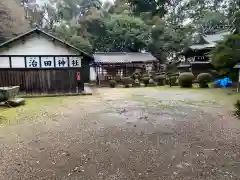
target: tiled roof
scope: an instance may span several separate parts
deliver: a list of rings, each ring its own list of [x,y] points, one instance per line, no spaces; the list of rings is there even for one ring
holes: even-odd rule
[[[190,48],[194,50],[194,49],[199,50],[197,49],[211,48],[215,47],[215,43],[210,43],[212,44],[205,44],[193,45],[188,48]]]
[[[93,55],[94,57],[94,61],[97,63],[125,63],[142,62],[150,62],[158,60],[150,53],[146,52],[147,53],[131,52],[97,52]]]
[[[180,64],[176,67],[181,68],[190,68],[191,66],[191,64]]]
[[[210,64],[210,62],[208,61],[195,61],[191,62],[191,64]]]
[[[225,36],[230,35],[230,32],[228,31],[224,31],[226,32],[223,32],[211,35],[204,35],[203,37],[207,42],[211,44],[211,43],[215,43],[224,39]]]
[[[196,50],[208,48],[212,48],[215,47],[217,42],[222,40],[226,37],[224,36],[230,35],[230,32],[229,31],[225,31],[223,32],[222,32],[210,35],[202,35],[202,37],[206,42],[206,44],[196,44],[189,47],[191,49]]]
[[[234,67],[234,68],[239,69],[240,69],[240,63],[237,63]]]

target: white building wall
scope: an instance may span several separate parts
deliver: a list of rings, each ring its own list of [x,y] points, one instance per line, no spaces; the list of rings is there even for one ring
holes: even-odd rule
[[[18,55],[22,56],[33,55],[50,55],[48,56],[57,55],[77,55],[80,53],[77,51],[73,50],[73,49],[61,44],[57,41],[55,41],[48,37],[44,35],[39,35],[35,34],[28,37],[23,40],[24,39],[21,39],[8,45],[8,47],[0,48],[0,55]],[[25,64],[24,57],[11,57],[12,64],[12,68],[25,68]],[[10,68],[9,59],[8,57],[0,57],[0,68]],[[96,80],[96,73],[94,68],[90,68],[90,80]]]
[[[19,43],[14,44],[13,46],[9,46],[9,48],[2,51],[0,51],[0,55],[76,55],[78,54],[71,49],[66,46],[67,47],[62,46],[57,42],[55,42],[48,38],[46,38],[42,36],[34,36],[30,38],[28,38],[24,41],[26,42],[24,42],[20,40]]]
[[[94,67],[90,67],[90,81],[95,81],[97,79],[97,75]]]

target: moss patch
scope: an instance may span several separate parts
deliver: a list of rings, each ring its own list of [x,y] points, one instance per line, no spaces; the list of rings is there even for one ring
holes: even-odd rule
[[[67,100],[67,97],[43,97],[45,98],[25,98],[25,101],[26,99],[25,105],[10,108],[6,107],[0,107],[0,124],[9,124],[18,123],[23,120],[32,121],[33,121],[40,118],[38,117],[45,117],[49,115],[48,113],[53,113],[57,111],[59,105],[60,106],[65,102],[63,101]],[[75,98],[73,97],[68,97],[69,98]]]

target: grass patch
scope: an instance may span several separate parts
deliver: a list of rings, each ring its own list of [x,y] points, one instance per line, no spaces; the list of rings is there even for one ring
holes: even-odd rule
[[[40,118],[38,117],[45,117],[49,114],[46,113],[53,113],[57,111],[57,107],[63,103],[66,99],[66,97],[46,97],[42,98],[25,98],[25,101],[26,99],[25,105],[10,108],[6,107],[0,107],[0,124],[10,124],[19,123],[24,120],[30,121],[34,121],[35,120]]]
[[[235,104],[237,100],[240,100],[240,93],[237,93],[235,88],[199,88],[195,86],[193,88],[189,88],[171,87],[156,87],[156,89],[161,90],[177,91],[179,92],[183,91],[184,92],[189,92],[199,94],[201,97],[202,98],[198,100],[203,102],[206,101],[213,101],[220,102],[228,106],[233,106],[234,102]],[[194,99],[193,101],[186,101],[186,103],[190,103],[190,104],[194,103]]]

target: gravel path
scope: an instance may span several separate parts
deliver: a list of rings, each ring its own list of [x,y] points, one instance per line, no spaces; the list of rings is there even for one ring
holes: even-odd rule
[[[213,101],[202,101],[200,94],[181,91],[159,91],[155,89],[141,88],[143,89],[100,89],[98,95],[82,97],[68,97],[58,108],[58,114],[54,113],[45,107],[35,121],[25,121],[17,125],[1,128],[0,135],[0,164],[0,179],[7,180],[38,180],[42,179],[51,180],[134,180],[166,180],[170,179],[183,180],[217,180],[240,179],[240,122],[230,117],[223,105]]]

